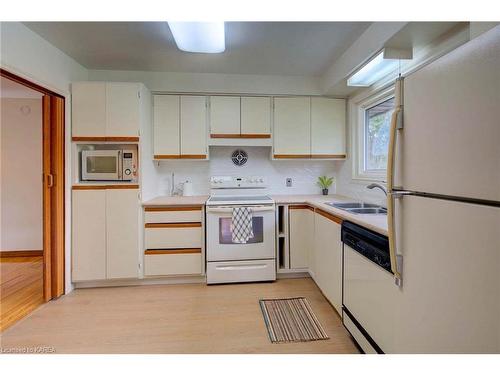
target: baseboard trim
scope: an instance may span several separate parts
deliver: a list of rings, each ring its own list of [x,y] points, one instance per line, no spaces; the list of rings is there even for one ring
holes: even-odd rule
[[[152,277],[140,279],[116,280],[87,281],[75,282],[73,284],[75,289],[109,287],[134,286],[149,285],[164,285],[187,284],[201,283],[206,285],[206,275],[200,276],[182,276],[160,277]],[[291,273],[277,273],[277,279],[309,278],[311,277],[308,272],[295,272]]]
[[[303,278],[311,278],[310,273],[306,271],[302,272],[298,272],[296,271],[294,272],[278,272],[277,275],[277,279],[284,279]]]
[[[74,282],[74,289],[76,289],[106,287],[134,286],[149,285],[162,285],[185,284],[202,283],[206,283],[206,276],[200,276],[191,276],[169,277],[162,277],[138,279],[120,280],[112,280],[92,281]]]
[[[4,251],[0,251],[0,258],[25,257],[34,257],[43,256],[43,250],[2,250]]]

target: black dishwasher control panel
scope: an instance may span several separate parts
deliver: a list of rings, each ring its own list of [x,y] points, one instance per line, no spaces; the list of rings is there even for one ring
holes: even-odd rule
[[[379,266],[392,273],[390,261],[389,243],[387,237],[345,220],[342,225],[342,239],[343,243]]]

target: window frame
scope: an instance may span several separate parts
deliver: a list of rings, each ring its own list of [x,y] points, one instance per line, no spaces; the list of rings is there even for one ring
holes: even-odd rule
[[[353,150],[353,172],[352,176],[353,180],[370,181],[385,182],[387,175],[386,169],[376,170],[367,170],[365,169],[366,123],[366,110],[367,110],[395,96],[395,87],[393,83],[392,85],[369,95],[364,95],[353,98],[351,111],[353,120],[352,124],[353,134],[352,140]]]

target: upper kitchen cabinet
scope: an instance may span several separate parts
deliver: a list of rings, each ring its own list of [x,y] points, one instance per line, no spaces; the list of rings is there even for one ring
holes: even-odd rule
[[[210,136],[212,139],[225,138],[240,138],[248,139],[271,138],[271,97],[250,97],[228,96],[212,96],[210,99]]]
[[[207,111],[206,113],[207,104],[206,97],[202,96],[181,96],[180,101],[181,105],[180,128],[180,144],[181,158],[192,159],[207,159]]]
[[[174,159],[180,155],[180,97],[176,95],[155,95],[153,98],[153,145],[155,158],[159,158],[159,156],[168,157],[170,154]]]
[[[345,158],[346,154],[345,130],[346,126],[345,109],[346,104],[344,99],[317,98],[311,98],[311,158]]]
[[[310,97],[286,97],[282,98],[274,98],[274,158],[309,158],[311,153],[310,134]]]
[[[106,132],[106,84],[98,82],[83,82],[72,84],[72,133],[73,137],[82,137],[105,136]]]
[[[332,159],[345,158],[345,99],[339,99],[299,97],[274,98],[274,148],[273,153],[275,159],[297,158],[306,159],[314,158],[325,159]]]
[[[240,97],[232,96],[212,96],[210,99],[210,133],[212,138],[224,138],[239,137],[241,129],[240,122]]]
[[[73,140],[118,141],[138,141],[140,125],[140,83],[115,83],[93,82],[72,83],[72,132]]]
[[[180,95],[155,95],[153,98],[153,137],[154,159],[206,159],[208,154],[207,151],[207,104],[205,96]]]
[[[247,138],[271,138],[271,97],[241,97],[241,136]]]
[[[106,137],[119,137],[126,136],[135,137],[139,136],[139,132],[140,90],[139,84],[131,83],[106,83]]]

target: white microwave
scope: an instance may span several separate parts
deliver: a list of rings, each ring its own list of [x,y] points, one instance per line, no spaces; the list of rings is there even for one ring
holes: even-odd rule
[[[81,152],[81,181],[131,181],[136,180],[137,172],[137,159],[135,150],[85,150]]]

